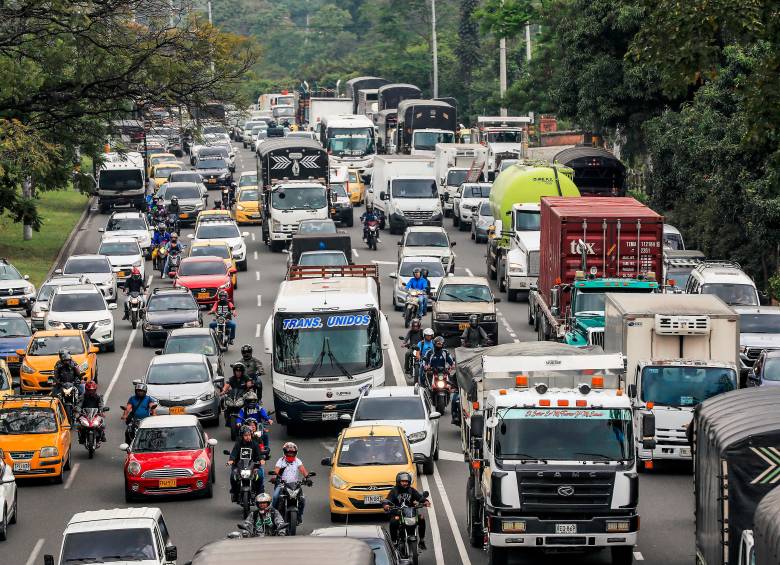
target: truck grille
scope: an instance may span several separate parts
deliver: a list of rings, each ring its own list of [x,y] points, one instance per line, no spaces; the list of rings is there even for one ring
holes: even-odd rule
[[[528,252],[528,267],[530,276],[539,276],[539,264],[540,266],[539,251],[537,250],[533,250]]]
[[[588,345],[597,345],[603,348],[604,346],[604,328],[588,328]]]
[[[576,513],[586,511],[610,509],[614,478],[614,472],[596,471],[572,471],[562,472],[540,471],[517,471],[519,497],[524,511],[537,511],[544,514]]]
[[[657,428],[656,433],[657,442],[659,446],[666,445],[670,445],[688,447],[690,446],[686,433],[686,429],[684,428],[673,429]]]
[[[172,478],[186,478],[191,477],[193,473],[192,470],[185,468],[163,468],[146,471],[142,475],[143,478],[157,479]]]
[[[420,221],[425,221],[430,219],[432,215],[431,211],[421,210],[419,211],[404,211],[404,217],[411,220]]]

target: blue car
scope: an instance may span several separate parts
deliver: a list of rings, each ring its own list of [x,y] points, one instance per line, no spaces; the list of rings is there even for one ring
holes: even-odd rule
[[[20,368],[22,362],[22,358],[17,352],[18,349],[26,349],[32,337],[32,332],[27,322],[21,313],[6,311],[0,311],[0,359],[5,360],[12,374],[18,377]]]

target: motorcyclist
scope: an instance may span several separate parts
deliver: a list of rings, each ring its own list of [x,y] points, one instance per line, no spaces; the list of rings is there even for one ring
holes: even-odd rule
[[[223,386],[222,393],[225,394],[232,390],[239,390],[243,393],[245,390],[247,381],[250,379],[246,374],[246,365],[241,361],[232,364],[231,367],[233,373]]]
[[[414,355],[414,349],[418,343],[424,339],[423,332],[421,325],[421,320],[418,318],[414,318],[411,322],[410,328],[404,338],[403,345],[407,350],[405,356],[405,362],[404,367],[407,374],[411,373],[412,363],[412,359]]]
[[[479,324],[479,317],[475,314],[469,315],[468,326],[461,335],[461,346],[469,348],[480,347],[486,345],[489,339],[484,329]]]
[[[262,394],[263,386],[260,377],[265,374],[263,365],[261,361],[253,356],[253,346],[246,344],[241,347],[241,362],[246,366],[246,373],[248,377],[255,381],[255,385],[258,393],[258,398],[262,401]]]
[[[422,291],[422,293],[419,297],[419,307],[418,316],[421,318],[425,316],[427,309],[427,296],[430,290],[430,285],[428,280],[422,277],[422,272],[420,268],[415,268],[413,271],[413,277],[409,279],[406,285],[406,291],[415,290]]]
[[[146,291],[147,287],[145,282],[138,267],[132,267],[131,275],[127,280],[125,284],[125,294],[129,296],[133,293],[137,293],[141,300],[141,308],[144,304],[144,292]],[[129,302],[126,300],[124,304],[124,311],[123,320],[128,320],[130,315]]]
[[[169,271],[169,267],[171,255],[177,253],[182,253],[184,248],[178,239],[178,235],[176,232],[172,232],[170,238],[170,239],[165,246],[167,253],[165,261],[163,268],[161,272],[161,278],[165,278]]]
[[[210,312],[211,314],[220,315],[224,315],[226,320],[226,325],[228,332],[229,343],[232,345],[234,343],[236,330],[236,323],[232,318],[235,314],[235,307],[229,299],[227,291],[221,290],[218,295],[218,299],[214,304]],[[217,322],[215,318],[209,325],[212,330],[216,330],[217,326]]]
[[[167,226],[161,222],[156,225],[155,230],[153,234],[151,239],[151,243],[153,248],[158,248],[163,246],[169,242],[171,235],[169,231],[168,233]]]
[[[155,398],[147,394],[148,386],[142,382],[135,382],[135,393],[128,400],[121,418],[124,422],[133,417],[140,421],[147,417],[156,415],[156,411],[158,404]]]
[[[81,401],[80,410],[91,409],[96,409],[101,410],[103,407],[102,397],[97,392],[97,383],[93,380],[88,380],[85,385],[85,391]],[[84,434],[85,430],[79,427],[78,432],[78,440],[80,444],[83,444],[85,440]],[[106,442],[105,428],[101,426],[100,431],[100,442]]]
[[[459,397],[457,385],[454,381],[453,370],[455,363],[453,358],[444,346],[444,338],[438,335],[434,340],[434,348],[427,353],[423,361],[425,372],[430,371],[446,372],[448,382],[453,388],[455,392],[452,396],[451,402],[453,410],[451,412],[454,424],[456,416],[453,412],[460,408],[456,408],[459,402]],[[426,387],[430,384],[426,381]]]
[[[260,466],[264,465],[265,461],[259,444],[253,437],[251,428],[248,426],[242,426],[239,437],[233,447],[226,465],[231,468],[230,480],[231,486],[230,490],[232,502],[236,502],[237,498],[239,482],[237,462],[239,461],[242,449],[251,449],[251,461],[258,466],[255,470],[256,474],[256,482],[259,494],[265,492]]]
[[[171,226],[176,226],[178,223],[179,214],[181,213],[181,208],[179,204],[177,196],[173,196],[170,201],[170,203],[167,208],[167,215],[169,222]]]
[[[417,350],[416,355],[419,355],[420,362],[420,369],[417,376],[418,381],[422,386],[426,386],[425,376],[423,366],[423,362],[428,352],[433,350],[434,344],[433,345],[434,333],[431,328],[426,328],[423,332],[423,339],[416,344]]]
[[[298,481],[300,475],[304,480],[308,480],[309,474],[304,465],[301,459],[297,458],[298,450],[297,445],[292,442],[286,442],[283,447],[283,456],[278,459],[275,465],[275,471],[276,477],[271,479],[275,484],[273,496],[273,507],[278,509],[278,501],[281,494],[282,482],[287,483]],[[298,525],[302,523],[305,504],[305,499],[302,494],[299,500]],[[281,478],[281,483],[277,478]]]
[[[61,392],[63,383],[69,382],[74,384],[78,387],[80,394],[83,394],[84,388],[82,381],[83,374],[80,368],[72,359],[70,352],[65,349],[61,349],[58,353],[59,359],[55,365],[52,376],[54,383],[52,391],[53,395],[58,396]]]
[[[246,530],[250,536],[255,536],[258,531],[263,531],[263,524],[272,524],[275,535],[282,536],[286,536],[286,524],[280,512],[272,506],[272,497],[266,493],[256,495],[255,502],[256,507],[245,520],[244,525]]]
[[[363,224],[363,241],[367,241],[368,237],[368,223],[371,221],[381,222],[381,213],[374,210],[374,209],[372,204],[366,203],[366,208],[360,219]],[[377,241],[379,241],[379,237],[377,237]]]
[[[247,419],[251,418],[259,423],[263,423],[262,442],[265,448],[269,448],[269,435],[265,427],[274,424],[265,408],[262,407],[258,400],[258,396],[254,391],[250,390],[244,396],[244,405],[239,411],[236,420],[238,426],[244,424]]]
[[[430,507],[430,501],[421,493],[411,486],[411,475],[405,471],[397,474],[396,479],[396,485],[390,491],[387,498],[383,504],[385,512],[391,512],[391,506],[400,506],[405,503],[408,506],[415,506],[420,503],[426,507]],[[418,518],[419,548],[422,550],[426,549],[425,539],[426,527],[426,521],[423,513],[419,510]],[[397,543],[400,524],[399,516],[396,514],[391,518],[389,526],[391,539],[393,543]]]

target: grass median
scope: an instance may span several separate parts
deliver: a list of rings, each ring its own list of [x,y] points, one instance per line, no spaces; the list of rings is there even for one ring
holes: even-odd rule
[[[24,242],[22,225],[14,222],[8,215],[0,215],[0,257],[6,258],[23,274],[30,275],[30,281],[38,287],[45,279],[47,273],[56,257],[84,210],[89,197],[74,190],[59,190],[39,193],[38,210],[44,222],[39,232],[33,232],[32,240]]]

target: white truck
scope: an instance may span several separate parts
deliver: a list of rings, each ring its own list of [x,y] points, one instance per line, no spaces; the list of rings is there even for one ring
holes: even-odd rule
[[[458,349],[457,379],[461,397],[463,450],[469,471],[467,486],[467,533],[473,547],[486,548],[489,565],[506,565],[511,555],[537,551],[595,551],[609,548],[613,565],[630,565],[639,529],[637,464],[631,400],[619,387],[624,361],[622,355],[594,354],[568,345],[549,342],[504,344],[479,351]],[[651,413],[647,418],[645,433],[654,433]]]
[[[711,397],[738,388],[739,316],[714,295],[606,293],[604,351],[623,354],[627,359],[626,389],[637,414],[645,409],[652,410],[656,423],[655,449],[639,448],[638,455],[645,468],[652,468],[654,459],[690,459],[691,452],[686,433],[696,405]]]
[[[319,135],[321,122],[327,116],[350,115],[352,111],[352,107],[353,103],[351,99],[343,98],[312,97],[310,100],[309,115],[308,120],[310,129],[314,131]]]
[[[329,115],[323,117],[320,124],[320,143],[328,151],[331,166],[343,165],[363,171],[371,167],[376,150],[375,131],[373,121],[364,115]]]
[[[500,290],[506,290],[508,301],[527,300],[530,289],[536,286],[539,272],[540,234],[538,221],[540,213],[540,205],[536,204],[518,203],[512,205],[509,221],[510,223],[502,233],[508,236],[509,247],[505,255],[498,260],[497,278]]]
[[[480,182],[487,159],[487,147],[477,144],[437,143],[435,147],[434,163],[438,185],[439,195],[443,197],[444,192],[449,194],[448,200],[443,200],[443,208],[445,216],[452,216],[453,206],[453,199],[460,185],[466,182]]]
[[[278,421],[285,425],[312,424],[337,420],[352,413],[360,395],[370,388],[383,386],[385,382],[383,352],[390,347],[389,324],[380,309],[378,266],[374,265],[349,265],[336,267],[291,267],[286,281],[282,282],[270,317],[265,325],[263,338],[265,351],[272,356],[271,369],[274,403]]]
[[[477,121],[478,142],[486,145],[488,153],[486,170],[491,181],[495,175],[502,160],[507,159],[520,159],[526,157],[524,144],[525,128],[532,122],[532,118],[528,116],[503,117],[499,116],[478,116]]]
[[[111,207],[119,205],[130,205],[140,211],[146,211],[146,179],[143,156],[139,153],[133,152],[122,154],[112,152],[103,155],[104,161],[99,170],[96,181],[97,187],[98,205],[101,213],[107,213]]]
[[[403,233],[407,226],[442,226],[443,213],[437,187],[433,158],[413,155],[379,155],[374,158],[373,172],[370,186],[367,192],[367,202],[371,203],[384,214],[384,224],[388,226],[391,234]]]

